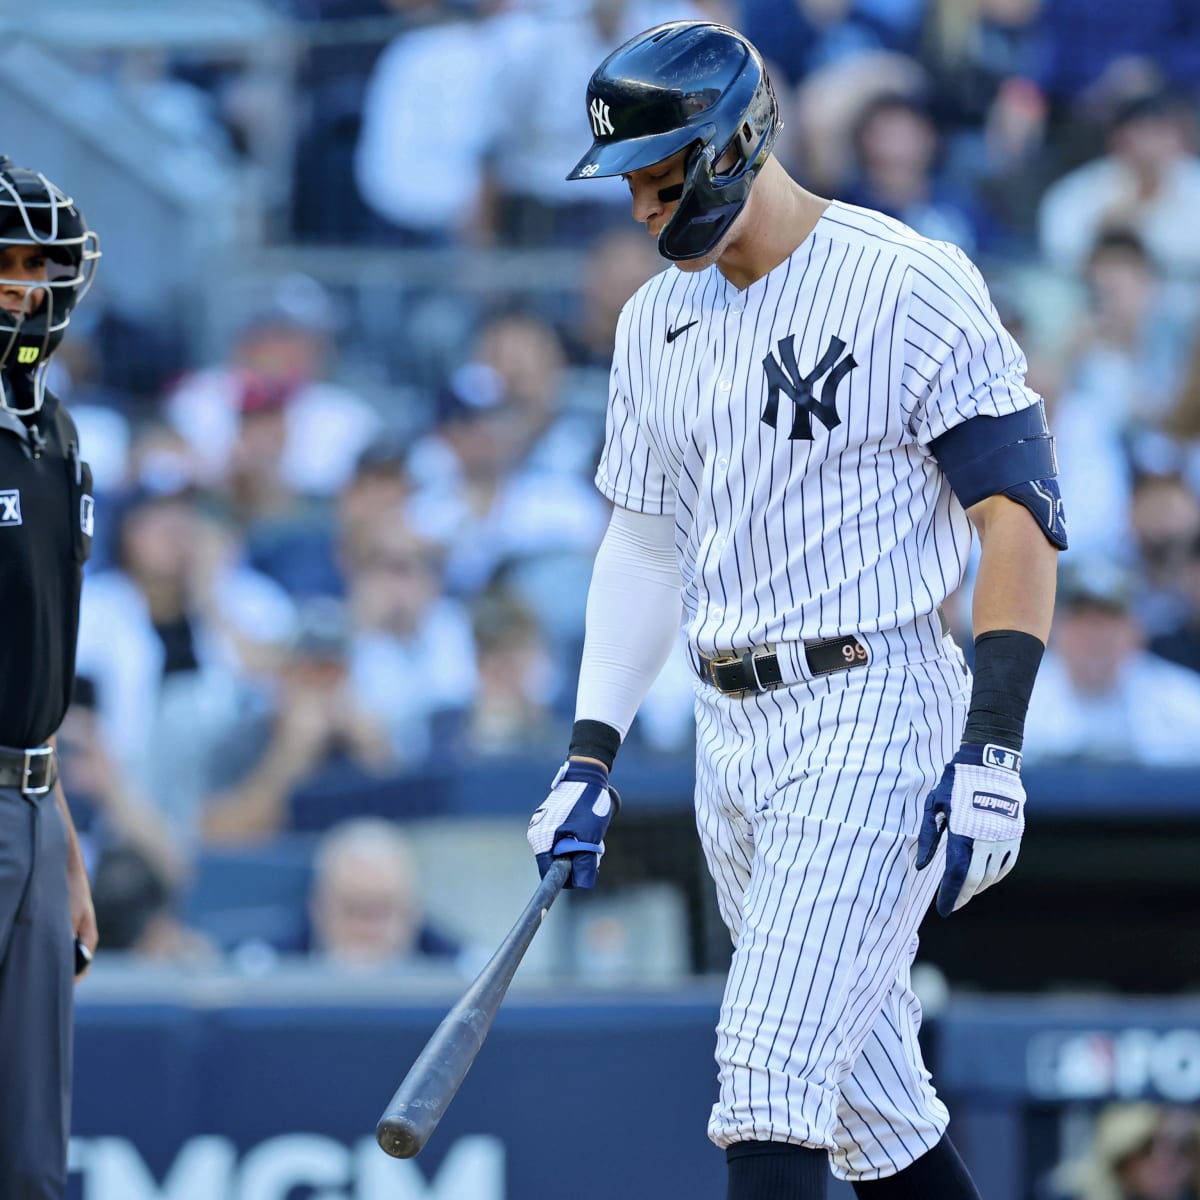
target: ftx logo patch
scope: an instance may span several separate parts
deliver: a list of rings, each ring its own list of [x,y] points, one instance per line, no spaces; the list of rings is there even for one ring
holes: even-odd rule
[[[19,489],[0,490],[0,526],[18,526],[23,523],[21,511]]]

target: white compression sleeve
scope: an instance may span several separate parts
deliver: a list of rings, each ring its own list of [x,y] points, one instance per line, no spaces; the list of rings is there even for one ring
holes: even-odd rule
[[[675,547],[675,522],[673,516],[648,515],[617,507],[614,511],[604,538],[597,553],[587,600],[585,642],[582,656],[576,707],[576,720],[597,720],[617,729],[624,739],[641,703],[674,646],[680,629],[682,609],[681,582]]]

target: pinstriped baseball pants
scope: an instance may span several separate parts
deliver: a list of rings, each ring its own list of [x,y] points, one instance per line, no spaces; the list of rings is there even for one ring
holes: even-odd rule
[[[916,652],[742,699],[697,684],[697,823],[721,910],[735,946],[716,1035],[720,1090],[709,1124],[709,1137],[720,1147],[742,1140],[773,1140],[827,1148],[836,1177],[865,1181],[892,1175],[932,1148],[945,1131],[949,1115],[933,1089],[916,1040],[922,1014],[908,981],[919,925],[939,882],[945,849],[926,872],[915,871],[916,843],[924,801],[959,742],[969,700],[970,680],[958,649],[948,637],[932,652]]]

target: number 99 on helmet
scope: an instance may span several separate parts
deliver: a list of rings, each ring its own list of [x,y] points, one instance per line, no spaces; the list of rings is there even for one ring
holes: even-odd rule
[[[762,59],[755,47],[735,30],[715,23],[679,21],[650,28],[619,47],[593,72],[587,91],[587,111],[594,139],[592,146],[566,177],[571,180],[622,175],[645,168],[689,149],[678,206],[658,236],[660,254],[675,262],[703,257],[718,245],[745,204],[754,178],[769,154],[781,126],[778,105]],[[733,163],[719,174],[716,167],[732,151]]]

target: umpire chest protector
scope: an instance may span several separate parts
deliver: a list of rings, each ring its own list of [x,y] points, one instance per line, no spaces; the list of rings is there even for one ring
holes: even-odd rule
[[[83,567],[91,549],[94,516],[90,467],[81,459],[75,425],[54,396],[47,394],[42,410],[30,424],[7,411],[0,411],[0,601],[4,608],[9,635],[0,640],[0,744],[19,747],[40,745],[57,729],[68,706],[73,679]]]

